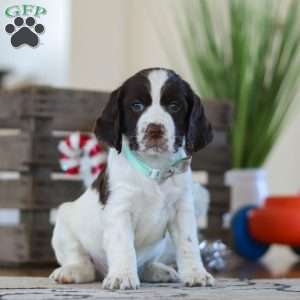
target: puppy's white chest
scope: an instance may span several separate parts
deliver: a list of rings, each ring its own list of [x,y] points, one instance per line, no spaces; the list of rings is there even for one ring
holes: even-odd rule
[[[136,246],[139,248],[148,246],[157,242],[163,239],[167,230],[168,222],[173,219],[176,212],[176,202],[180,196],[180,190],[173,186],[171,189],[168,184],[161,187],[150,185],[146,192],[142,190],[141,196],[136,199],[139,203],[136,203],[134,214],[134,225]]]

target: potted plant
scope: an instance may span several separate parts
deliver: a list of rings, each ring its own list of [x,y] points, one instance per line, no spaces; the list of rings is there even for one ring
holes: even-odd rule
[[[300,11],[300,1],[248,0],[229,0],[220,2],[203,0],[182,1],[176,22],[189,67],[199,93],[205,98],[226,99],[232,103],[234,114],[234,121],[231,130],[232,162],[234,169],[227,174],[227,182],[232,185],[233,204],[234,208],[246,202],[253,202],[260,203],[267,193],[266,177],[263,165],[273,146],[277,142],[283,128],[286,123],[300,83],[300,27],[299,23]]]

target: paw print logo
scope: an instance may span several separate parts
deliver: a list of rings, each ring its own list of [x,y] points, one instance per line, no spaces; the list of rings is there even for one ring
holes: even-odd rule
[[[35,18],[31,17],[26,18],[25,23],[23,18],[21,17],[16,17],[14,20],[14,24],[7,24],[5,28],[5,31],[9,34],[11,34],[11,42],[12,46],[17,48],[18,47],[24,44],[26,44],[32,47],[36,47],[38,45],[39,41],[39,35],[43,33],[45,29],[44,25],[40,24],[36,24]]]

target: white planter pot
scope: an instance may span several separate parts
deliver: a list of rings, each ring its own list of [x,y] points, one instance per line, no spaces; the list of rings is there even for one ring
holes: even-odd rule
[[[235,212],[239,208],[249,204],[261,206],[266,198],[269,194],[269,192],[266,180],[266,174],[265,170],[261,169],[234,169],[227,172],[225,176],[225,183],[231,187],[231,212]]]

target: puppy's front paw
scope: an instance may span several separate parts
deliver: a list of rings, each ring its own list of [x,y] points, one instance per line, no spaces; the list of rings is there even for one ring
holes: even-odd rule
[[[177,272],[171,267],[161,263],[157,262],[153,262],[146,265],[141,275],[142,277],[142,281],[155,283],[162,282],[160,283],[166,282],[164,283],[171,282],[177,282],[179,281],[179,277]]]
[[[75,283],[82,283],[91,282],[95,280],[95,270],[86,265],[76,264],[72,265],[68,265],[55,269],[49,277],[58,283],[62,284]]]
[[[215,283],[215,281],[212,275],[205,270],[198,272],[193,272],[184,274],[181,276],[181,280],[185,285],[186,286],[190,287],[197,286],[213,286]]]
[[[125,290],[128,289],[135,289],[139,288],[140,284],[139,278],[138,278],[137,274],[125,273],[123,274],[108,274],[104,280],[103,281],[102,285],[104,289],[110,289],[108,290],[117,289]]]

